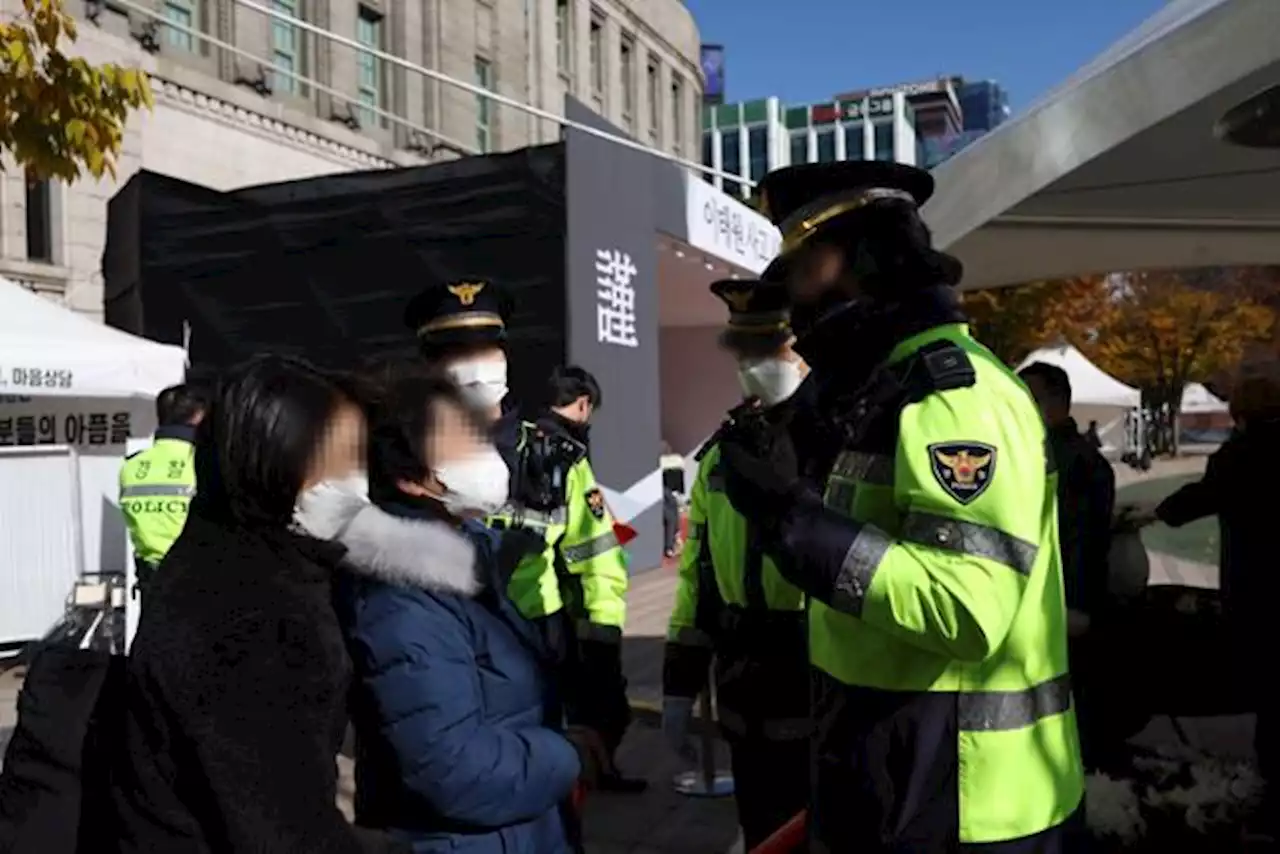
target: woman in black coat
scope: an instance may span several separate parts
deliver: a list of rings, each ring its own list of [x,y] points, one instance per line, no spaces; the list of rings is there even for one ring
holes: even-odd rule
[[[345,549],[326,540],[335,533],[307,516],[308,497],[320,492],[364,493],[364,421],[361,411],[341,384],[301,362],[265,356],[237,369],[224,382],[196,438],[197,493],[184,531],[162,563],[146,601],[128,663],[126,726],[112,784],[122,854],[249,852],[256,854],[349,854],[408,850],[384,835],[350,826],[336,806],[337,778],[335,759],[344,737],[351,667],[332,605],[332,580]]]

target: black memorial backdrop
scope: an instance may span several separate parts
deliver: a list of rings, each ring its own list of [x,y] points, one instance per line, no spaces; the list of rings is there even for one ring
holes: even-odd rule
[[[517,306],[510,330],[511,385],[519,400],[541,399],[551,367],[562,361],[566,347],[564,275],[564,145],[558,144],[422,167],[350,173],[254,187],[223,193],[145,171],[134,176],[109,204],[108,242],[103,260],[106,320],[112,326],[162,342],[181,345],[189,341],[193,370],[212,371],[263,352],[291,353],[333,368],[354,368],[381,356],[413,353],[414,337],[402,324],[403,307],[413,295],[431,282],[498,281],[512,292]]]

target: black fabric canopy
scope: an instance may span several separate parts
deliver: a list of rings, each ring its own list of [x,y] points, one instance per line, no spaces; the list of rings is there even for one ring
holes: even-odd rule
[[[247,188],[223,193],[150,172],[137,173],[110,201],[107,244],[103,261],[106,320],[111,326],[158,341],[182,345],[188,330],[193,371],[216,370],[264,351],[293,354],[330,367],[352,368],[379,356],[414,352],[414,336],[401,322],[409,298],[432,282],[467,280],[497,281],[511,291],[517,304],[509,343],[512,387],[524,401],[540,398],[551,368],[566,357],[564,146],[558,144],[422,167],[352,173]]]

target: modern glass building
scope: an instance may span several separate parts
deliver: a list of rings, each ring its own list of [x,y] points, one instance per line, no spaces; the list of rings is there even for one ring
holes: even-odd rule
[[[917,151],[913,111],[905,95],[901,92],[784,108],[776,98],[711,106],[703,110],[703,164],[756,183],[771,170],[792,164],[852,160],[884,160],[915,164]],[[710,174],[705,178],[723,191],[745,197],[750,195],[748,185]]]
[[[963,82],[958,88],[957,94],[961,107],[964,131],[978,131],[985,132],[993,129],[1007,119],[1011,113],[1007,93],[997,82],[990,80]]]

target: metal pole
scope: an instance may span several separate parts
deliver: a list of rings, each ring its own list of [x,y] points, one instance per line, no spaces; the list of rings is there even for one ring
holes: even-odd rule
[[[715,798],[731,796],[734,792],[734,780],[730,772],[717,770],[716,753],[715,723],[711,691],[714,684],[714,670],[709,675],[707,688],[699,697],[700,721],[702,728],[700,735],[700,768],[677,775],[673,782],[674,788],[678,793],[691,797],[710,797]]]
[[[712,731],[713,712],[710,686],[700,695],[700,715],[703,725],[701,735],[701,763],[703,778],[703,784],[705,791],[710,792],[714,790],[716,782],[716,770],[715,741]]]

